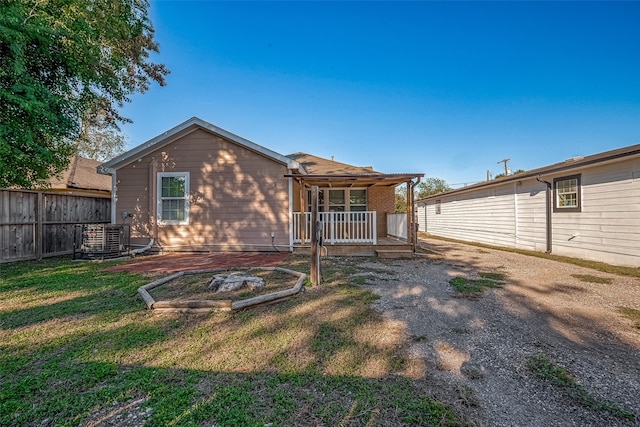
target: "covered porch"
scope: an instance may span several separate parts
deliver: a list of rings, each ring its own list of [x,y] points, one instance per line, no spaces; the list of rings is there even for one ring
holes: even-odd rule
[[[423,174],[393,174],[372,173],[368,174],[296,174],[291,176],[295,181],[293,211],[291,215],[291,240],[295,252],[307,252],[311,246],[312,220],[310,190],[315,185],[320,191],[318,219],[321,223],[321,241],[328,255],[360,255],[375,256],[386,250],[387,256],[397,252],[412,253],[415,236],[410,229],[410,224],[414,223],[413,213],[413,189],[419,182]],[[395,213],[395,188],[402,184],[406,184],[408,201],[407,220],[406,240],[392,238],[387,227],[388,217]]]

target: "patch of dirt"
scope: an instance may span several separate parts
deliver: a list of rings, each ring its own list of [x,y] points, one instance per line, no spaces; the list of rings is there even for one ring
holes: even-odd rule
[[[278,266],[290,255],[287,251],[278,253],[213,253],[191,254],[174,254],[137,257],[128,262],[105,268],[106,271],[140,273],[155,276],[166,273],[173,273],[188,270],[199,270],[221,268],[227,269],[237,267],[271,267]]]
[[[422,359],[427,366],[426,375],[436,380],[448,383],[464,391],[470,417],[487,426],[543,425],[548,426],[639,426],[640,420],[640,331],[620,307],[640,309],[640,279],[604,273],[573,265],[523,255],[430,239],[421,243],[434,252],[412,260],[363,260],[355,264],[355,277],[366,277],[364,286],[382,297],[373,304],[385,317],[405,324],[410,355]],[[634,420],[617,417],[604,410],[587,407],[550,382],[534,377],[527,367],[527,360],[542,354],[567,370],[574,379],[600,401],[612,401],[635,416]],[[471,280],[481,278],[480,273],[499,273],[505,276],[503,288],[485,288],[477,299],[461,298],[449,282],[454,277],[461,276]]]

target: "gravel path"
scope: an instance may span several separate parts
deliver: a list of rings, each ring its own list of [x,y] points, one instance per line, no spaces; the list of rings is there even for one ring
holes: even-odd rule
[[[640,425],[640,325],[621,314],[619,306],[640,310],[640,279],[608,274],[568,264],[522,255],[430,239],[421,243],[440,254],[412,260],[363,260],[358,263],[358,275],[365,276],[366,286],[382,297],[375,305],[386,317],[405,323],[410,342],[410,353],[424,361],[428,375],[437,380],[455,384],[467,393],[471,418],[487,426],[623,426]],[[603,401],[612,400],[635,416],[633,422],[580,404],[564,389],[532,376],[526,364],[530,357],[543,355],[564,368],[593,396]],[[507,281],[502,288],[487,289],[477,300],[461,298],[448,282],[453,277],[478,278],[478,272],[504,273]],[[609,284],[588,282],[574,275],[588,275],[611,280]]]

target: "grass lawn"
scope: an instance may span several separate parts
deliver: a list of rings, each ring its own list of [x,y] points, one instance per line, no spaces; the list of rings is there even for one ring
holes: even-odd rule
[[[346,271],[327,269],[326,285],[307,288],[305,293],[283,303],[234,313],[202,314],[156,314],[145,309],[136,288],[152,280],[135,274],[102,272],[110,263],[82,263],[64,259],[51,259],[40,263],[26,262],[0,265],[0,425],[36,426],[119,425],[185,426],[346,425],[465,425],[465,421],[448,406],[436,400],[416,361],[408,360],[403,351],[404,331],[401,326],[382,319],[369,305],[377,296],[349,281]],[[308,273],[307,258],[290,257],[282,266]]]

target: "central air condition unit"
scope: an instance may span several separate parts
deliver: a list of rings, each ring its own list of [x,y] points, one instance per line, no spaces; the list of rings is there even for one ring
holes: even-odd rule
[[[102,259],[115,258],[124,255],[128,255],[130,248],[130,225],[98,224],[86,224],[82,226],[82,242],[81,249],[82,257],[88,259]]]

